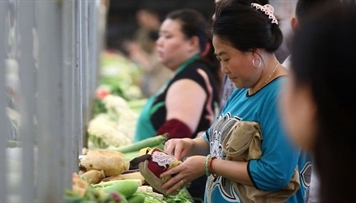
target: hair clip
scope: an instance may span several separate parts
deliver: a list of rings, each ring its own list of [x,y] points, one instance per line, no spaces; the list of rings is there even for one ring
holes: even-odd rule
[[[272,19],[272,24],[274,23],[278,25],[278,21],[276,17],[274,16],[273,11],[274,13],[274,9],[270,4],[266,4],[263,6],[259,4],[255,3],[251,3],[252,7],[254,7],[257,9],[255,10],[260,10],[266,14],[267,16],[268,14],[269,19]]]

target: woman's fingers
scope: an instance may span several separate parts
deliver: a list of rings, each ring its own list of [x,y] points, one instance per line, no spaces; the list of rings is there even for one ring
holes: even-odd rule
[[[180,175],[177,175],[173,177],[168,181],[162,185],[162,189],[166,190],[166,193],[169,194],[175,193],[179,191],[185,186],[185,182],[183,178],[177,177]]]
[[[184,150],[183,144],[181,143],[179,144],[177,144],[174,151],[174,156],[179,160],[180,160],[184,157],[185,153],[183,152]]]
[[[164,147],[164,151],[169,154],[174,154],[174,148],[175,150],[174,142],[171,141],[173,140],[167,140],[169,141],[165,142]]]
[[[164,151],[169,154],[173,154],[178,160],[181,160],[185,155],[186,154],[184,150],[185,149],[183,140],[179,139],[172,139],[168,141],[167,141],[164,146]]]
[[[161,178],[167,176],[174,176],[180,172],[181,170],[181,166],[183,163],[179,165],[164,172],[160,175]]]

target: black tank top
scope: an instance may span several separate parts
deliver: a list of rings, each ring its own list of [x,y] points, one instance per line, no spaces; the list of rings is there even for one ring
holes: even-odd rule
[[[181,71],[174,76],[167,85],[165,89],[161,94],[157,96],[152,106],[154,110],[153,114],[151,116],[151,120],[153,127],[157,130],[166,122],[166,118],[167,112],[165,102],[168,90],[173,83],[180,80],[184,79],[188,79],[192,80],[200,85],[204,89],[207,96],[202,113],[200,117],[199,123],[197,129],[193,133],[191,137],[194,138],[198,132],[207,130],[210,126],[215,118],[217,111],[219,102],[218,91],[217,85],[213,75],[207,64],[199,60],[196,60],[189,64]],[[198,73],[201,71],[205,72],[208,78],[204,78],[204,74]]]

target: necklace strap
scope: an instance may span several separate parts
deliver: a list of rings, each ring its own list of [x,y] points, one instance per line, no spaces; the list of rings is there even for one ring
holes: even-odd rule
[[[270,79],[271,77],[277,69],[277,68],[279,64],[278,60],[277,63],[270,74],[269,75],[266,79],[261,87],[257,90],[252,93],[249,93],[249,95],[253,95],[254,94],[263,88],[267,83]],[[248,92],[250,92],[249,90]]]
[[[269,75],[267,79],[266,77],[266,81],[265,79],[263,86],[266,85],[269,80],[273,74],[276,70],[279,64],[279,62],[277,62],[277,63],[272,71]]]

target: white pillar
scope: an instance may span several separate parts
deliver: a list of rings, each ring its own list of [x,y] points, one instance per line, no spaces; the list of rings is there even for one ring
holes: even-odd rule
[[[65,131],[62,129],[65,123],[64,110],[64,105],[65,101],[63,97],[64,91],[63,68],[64,68],[63,58],[63,54],[62,32],[63,24],[62,19],[63,5],[63,1],[53,0],[38,0],[37,4],[39,48],[38,71],[38,100],[37,104],[38,114],[38,140],[37,144],[38,148],[37,193],[37,202],[63,202],[65,169],[67,160],[64,160],[65,140]]]
[[[35,65],[36,61],[35,58],[36,54],[34,49],[37,38],[37,31],[35,23],[35,3],[32,1],[22,0],[18,0],[18,19],[17,19],[19,30],[19,39],[18,48],[20,53],[19,62],[19,75],[20,81],[19,104],[19,108],[21,116],[21,124],[19,128],[19,134],[21,143],[23,143],[21,147],[22,151],[20,163],[21,163],[21,181],[22,183],[20,187],[22,201],[28,201],[32,202],[35,201],[34,167],[35,163],[34,155],[35,137],[35,128],[34,124],[36,105],[36,69]]]
[[[0,96],[0,137],[0,161],[0,177],[0,196],[3,201],[7,202],[7,185],[8,187],[7,178],[7,163],[6,148],[8,140],[8,134],[9,134],[7,126],[8,120],[5,109],[7,105],[6,97],[5,74],[5,63],[7,43],[7,35],[4,31],[0,33]],[[8,1],[0,1],[0,28],[6,28],[6,22],[5,22],[7,11],[8,13],[7,5]]]

